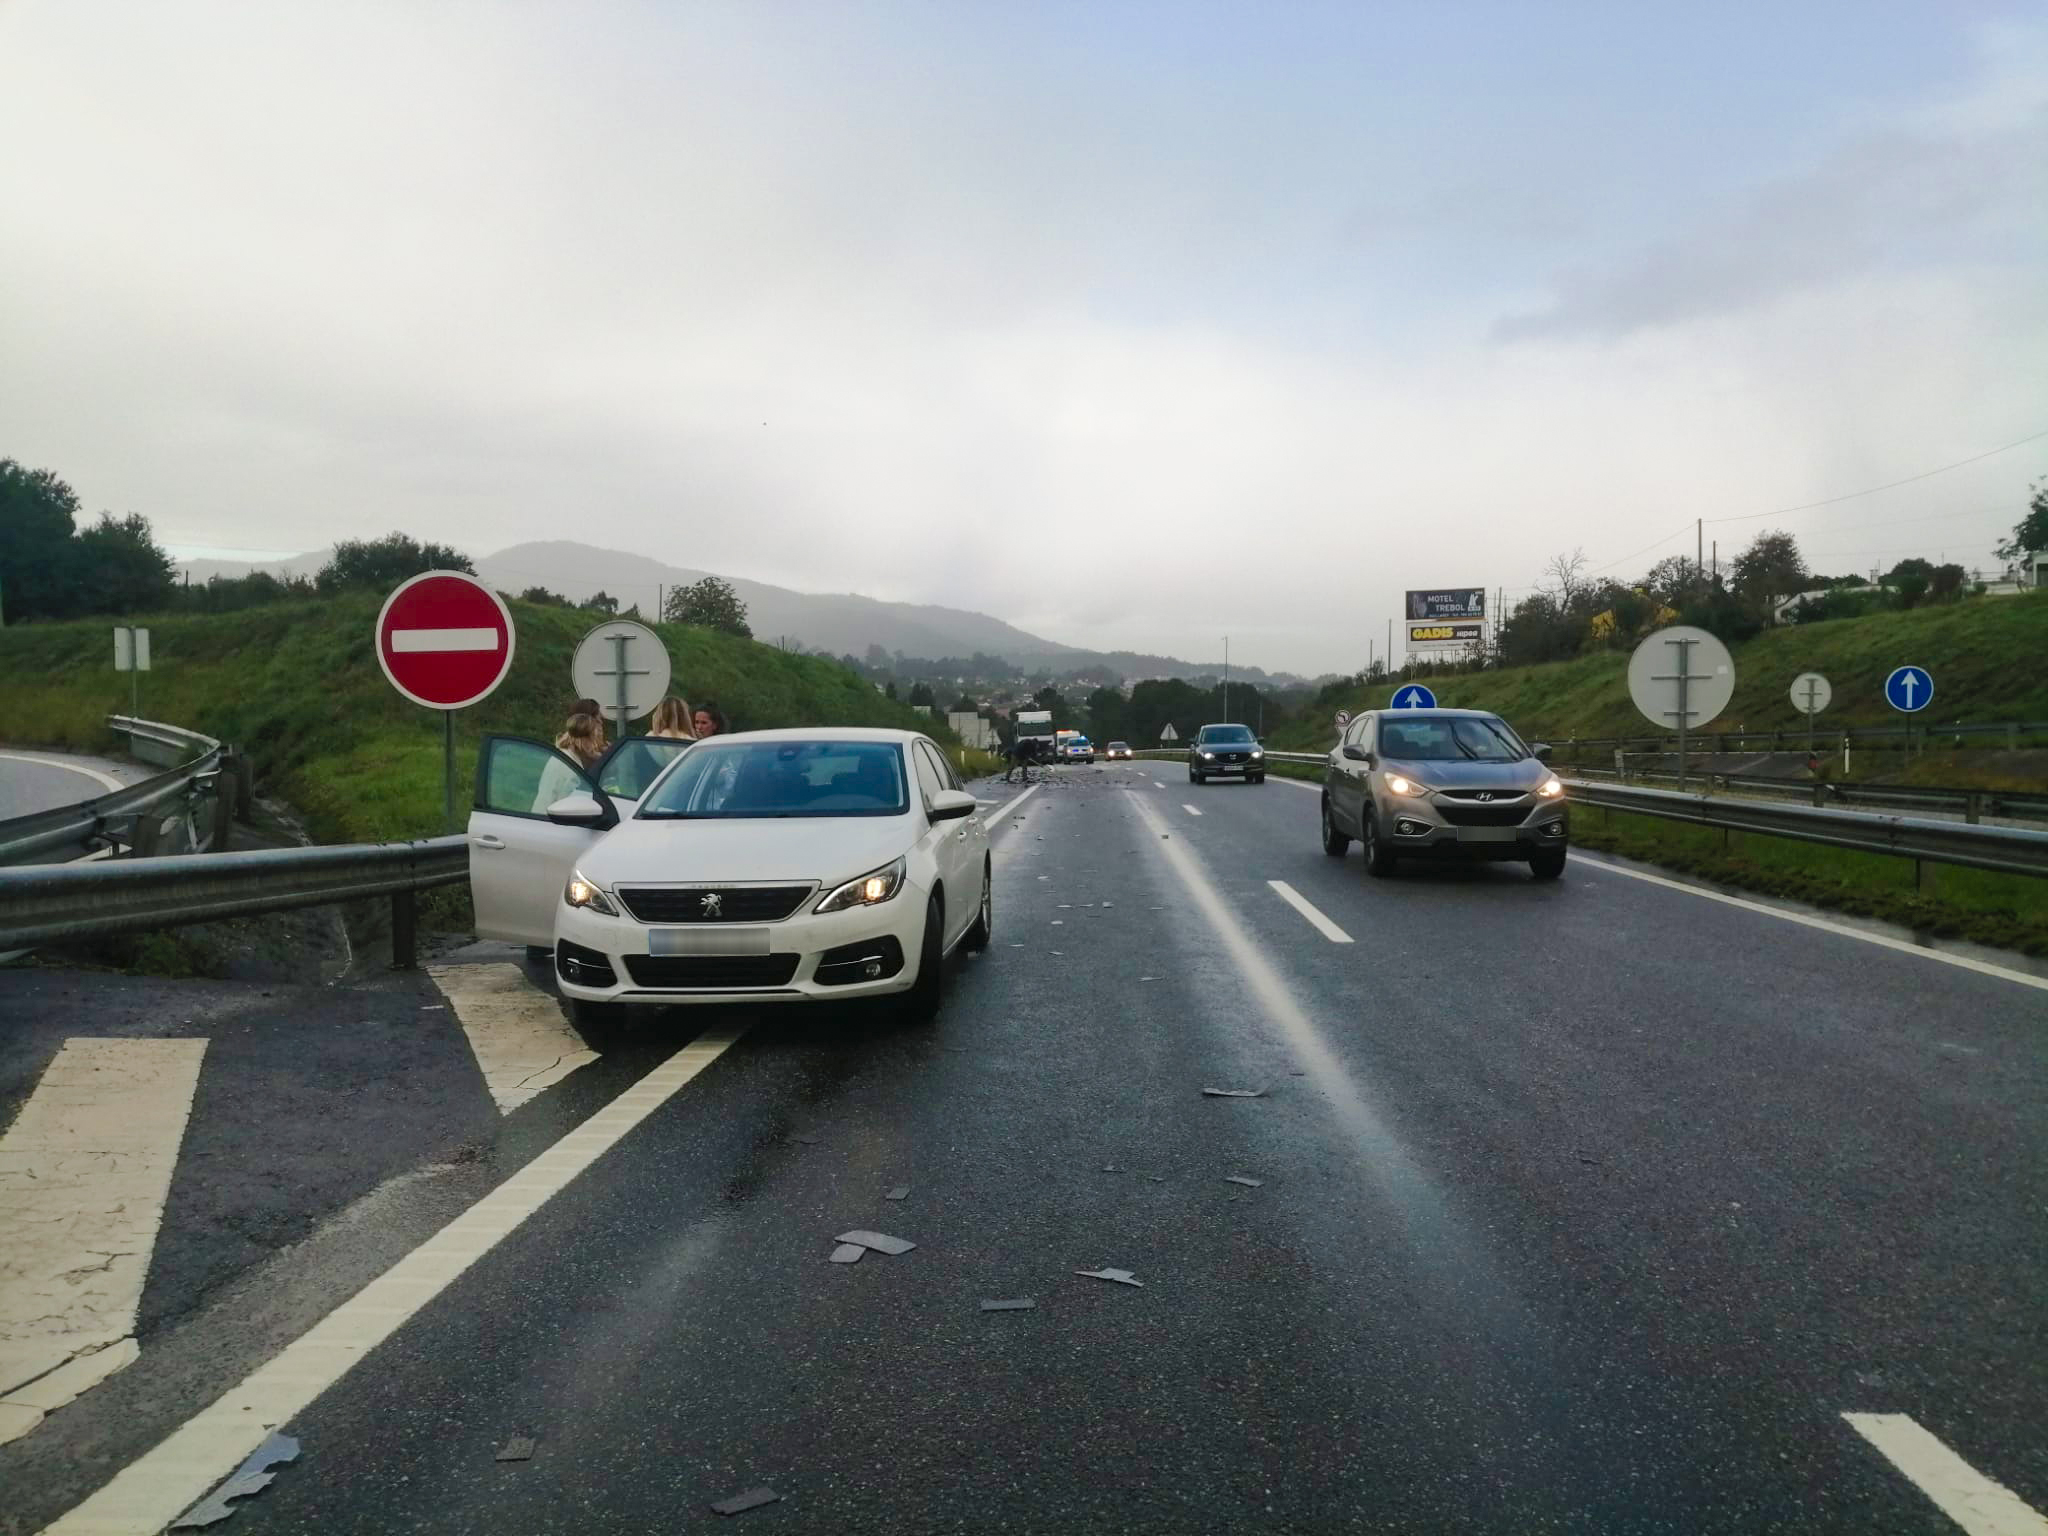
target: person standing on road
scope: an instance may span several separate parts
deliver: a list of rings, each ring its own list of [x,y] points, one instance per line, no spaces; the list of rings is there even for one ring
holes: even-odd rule
[[[559,799],[589,789],[588,776],[605,754],[606,744],[602,721],[594,714],[579,710],[570,715],[561,734],[554,741],[554,748],[576,766],[572,768],[558,759],[550,759],[542,769],[533,803],[533,811],[543,813]]]
[[[605,717],[602,706],[594,699],[586,697],[573,701],[569,708],[568,716],[571,721],[578,715],[589,715],[596,723],[596,735],[597,749],[600,757],[609,744],[606,736]]]
[[[653,713],[649,736],[667,739],[695,739],[697,734],[692,727],[693,712],[686,700],[671,695],[661,699]]]
[[[728,732],[730,727],[726,717],[715,703],[708,701],[695,709],[693,717],[693,727],[695,738],[702,739]]]

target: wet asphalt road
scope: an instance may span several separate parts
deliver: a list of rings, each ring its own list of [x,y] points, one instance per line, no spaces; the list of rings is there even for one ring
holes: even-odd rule
[[[785,1501],[739,1517],[760,1530],[1952,1531],[1956,1527],[1841,1421],[1843,1411],[1908,1413],[1975,1467],[2048,1509],[2048,1046],[2048,992],[1644,883],[1582,861],[1554,885],[1512,867],[1420,871],[1383,883],[1319,850],[1313,793],[1288,785],[1195,787],[1149,764],[1063,772],[996,832],[996,944],[955,964],[944,1016],[928,1030],[829,1012],[762,1012],[742,1039],[288,1425],[305,1452],[233,1520],[245,1532],[722,1530],[708,1502],[766,1483]],[[392,1110],[375,1171],[437,1157],[439,1204],[370,1213],[350,1243],[294,1249],[144,1350],[142,1362],[0,1455],[1,1529],[35,1530],[231,1383],[323,1307],[531,1156],[710,1021],[679,1011],[602,1044],[604,1059],[496,1126],[436,1047],[408,1044],[429,1094]],[[150,1286],[193,1289],[206,1219],[168,1220]],[[916,1241],[914,1253],[831,1265],[832,1236],[862,1226]],[[1356,942],[1334,944],[1271,889],[1283,880]],[[391,993],[365,1007],[380,1040],[421,998]],[[1142,1290],[1075,1276],[1104,1265],[1133,1271]],[[538,1440],[530,1462],[492,1459],[512,1435]],[[375,1181],[330,1176],[329,1206]],[[1034,1309],[983,1314],[992,1298],[1031,1298]],[[1203,1087],[1261,1089],[1259,1099],[1205,1098]]]
[[[0,820],[23,816],[92,798],[110,792],[109,778],[131,783],[154,771],[87,757],[27,752],[0,746]]]

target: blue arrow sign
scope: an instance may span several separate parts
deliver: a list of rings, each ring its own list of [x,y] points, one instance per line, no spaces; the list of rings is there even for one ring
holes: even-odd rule
[[[1392,707],[1399,709],[1424,709],[1436,707],[1437,701],[1433,693],[1426,687],[1414,684],[1402,686],[1396,693],[1392,701]]]
[[[1903,712],[1918,712],[1930,703],[1934,693],[1933,679],[1926,670],[1909,665],[1899,667],[1889,674],[1885,683],[1885,695],[1892,707]]]

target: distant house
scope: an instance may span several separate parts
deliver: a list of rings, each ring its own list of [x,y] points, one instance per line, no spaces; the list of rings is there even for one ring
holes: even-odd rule
[[[1774,601],[1772,607],[1771,622],[1775,624],[1785,623],[1789,620],[1793,612],[1802,602],[1823,600],[1832,591],[1856,594],[1872,594],[1884,590],[1881,586],[1868,583],[1812,590]]]

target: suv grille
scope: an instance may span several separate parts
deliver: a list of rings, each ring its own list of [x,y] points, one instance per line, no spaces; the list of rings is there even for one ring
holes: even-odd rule
[[[653,989],[719,991],[786,986],[793,976],[802,956],[787,953],[762,956],[673,956],[627,955],[622,958],[635,986]]]
[[[1480,804],[1467,800],[1449,799],[1439,795],[1434,806],[1445,821],[1455,826],[1490,827],[1506,827],[1517,826],[1527,819],[1533,808],[1527,803],[1502,805],[1496,804]]]
[[[644,923],[756,923],[780,921],[795,912],[814,889],[809,884],[765,887],[723,886],[679,887],[619,887],[616,892],[633,917]],[[705,911],[705,897],[717,896],[716,911]]]

